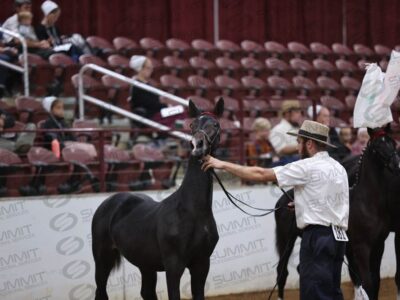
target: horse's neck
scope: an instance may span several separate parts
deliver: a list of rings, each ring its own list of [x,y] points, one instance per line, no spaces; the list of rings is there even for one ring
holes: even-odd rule
[[[378,165],[378,163],[374,157],[373,157],[370,149],[366,149],[363,155],[361,167],[359,173],[359,182],[358,184],[364,187],[373,188],[382,188],[382,185],[384,185],[386,180],[384,177],[384,167]]]
[[[191,156],[189,159],[188,166],[186,173],[181,186],[179,190],[181,194],[180,201],[181,201],[181,205],[186,207],[189,209],[211,209],[212,204],[212,200],[213,184],[212,175],[210,171],[204,172],[201,168],[201,163],[195,158]]]

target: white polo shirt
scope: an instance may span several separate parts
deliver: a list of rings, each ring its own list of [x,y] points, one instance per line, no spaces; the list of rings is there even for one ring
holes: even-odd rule
[[[285,119],[283,119],[274,127],[273,127],[270,133],[269,140],[275,151],[278,153],[284,148],[287,146],[297,146],[297,138],[294,136],[288,135],[287,132],[292,131],[299,128],[293,126],[292,124]]]
[[[273,168],[277,179],[278,184],[281,188],[288,187],[294,187],[294,194],[295,208],[297,227],[302,229],[311,224],[328,226],[333,225],[339,226],[347,230],[349,213],[349,194],[348,179],[346,171],[336,160],[332,159],[326,151],[316,153],[313,157],[301,160],[282,166]]]

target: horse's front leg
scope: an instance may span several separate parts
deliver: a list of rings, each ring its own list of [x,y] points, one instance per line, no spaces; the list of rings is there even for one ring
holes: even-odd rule
[[[373,299],[378,299],[378,297],[380,286],[380,271],[381,263],[385,245],[385,240],[387,236],[383,239],[378,241],[374,246],[371,252],[371,256],[370,260],[371,266],[371,276],[373,288]]]
[[[205,299],[204,292],[205,285],[208,273],[209,273],[210,261],[209,257],[205,257],[200,259],[195,259],[189,267],[190,272],[191,276],[191,287],[193,300],[203,300]]]
[[[165,266],[168,295],[168,299],[171,300],[180,300],[180,280],[185,268],[185,266],[178,257],[170,257],[164,262]]]

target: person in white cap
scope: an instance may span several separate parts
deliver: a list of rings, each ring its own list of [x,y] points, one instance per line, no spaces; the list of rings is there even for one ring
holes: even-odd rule
[[[243,166],[236,164],[219,160],[210,156],[205,158],[202,168],[205,172],[211,168],[224,170],[247,181],[270,182],[276,182],[281,188],[294,187],[294,203],[297,227],[303,230],[302,240],[300,250],[300,300],[321,299],[344,299],[340,287],[342,266],[347,238],[345,231],[347,230],[349,213],[349,190],[347,173],[343,166],[330,157],[326,149],[333,146],[328,141],[329,127],[314,121],[305,120],[299,130],[287,133],[297,137],[298,147],[298,152],[302,159],[283,166],[267,169],[256,167]]]
[[[66,129],[70,128],[65,121],[64,116],[64,106],[63,101],[53,96],[50,96],[43,99],[42,105],[45,111],[49,112],[49,118],[43,123],[42,129]],[[46,132],[44,135],[44,147],[45,147],[51,150],[52,148],[52,141],[57,140],[61,147],[61,150],[64,146],[64,142],[69,141],[74,141],[75,139],[71,133],[67,132]]]
[[[42,3],[41,8],[44,16],[42,20],[40,25],[35,28],[38,39],[42,40],[46,40],[54,47],[64,45],[64,46],[69,45],[62,50],[69,55],[78,63],[79,56],[85,53],[91,53],[91,52],[82,36],[79,34],[75,33],[71,36],[66,36],[62,35],[56,25],[61,15],[61,10],[57,3],[53,1],[47,0]]]

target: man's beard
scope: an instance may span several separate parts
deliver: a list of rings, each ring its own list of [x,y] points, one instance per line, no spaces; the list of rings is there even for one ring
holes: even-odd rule
[[[302,144],[301,159],[309,158],[310,156],[309,152],[308,151],[305,143]]]
[[[289,123],[294,127],[300,127],[298,122],[292,121],[289,120]]]

